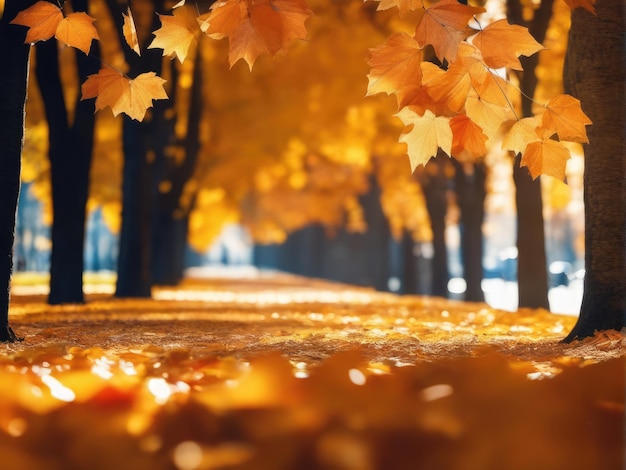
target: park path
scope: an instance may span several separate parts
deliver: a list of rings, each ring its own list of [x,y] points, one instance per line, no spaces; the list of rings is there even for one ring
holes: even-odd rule
[[[110,282],[89,282],[87,304],[74,306],[47,306],[41,283],[16,280],[11,309],[12,325],[25,342],[0,346],[0,457],[3,467],[29,470],[88,469],[350,469],[424,468],[461,469],[621,469],[623,456],[625,338],[620,332],[605,333],[568,345],[559,342],[576,319],[539,310],[499,311],[484,304],[455,302],[434,298],[403,296],[284,274],[252,272],[241,276],[190,278],[177,288],[155,288],[152,299],[112,299]]]

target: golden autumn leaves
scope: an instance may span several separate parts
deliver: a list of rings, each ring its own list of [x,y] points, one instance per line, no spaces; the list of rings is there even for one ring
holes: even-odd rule
[[[384,93],[396,95],[399,111],[397,115],[408,129],[400,138],[407,146],[412,169],[427,162],[441,150],[448,155],[470,161],[487,154],[488,142],[503,138],[502,148],[522,154],[521,164],[528,167],[533,178],[545,173],[563,180],[570,153],[562,141],[587,143],[585,125],[592,123],[581,109],[579,101],[568,95],[559,95],[548,102],[537,116],[519,119],[510,98],[515,91],[499,69],[523,70],[518,57],[532,55],[544,48],[523,27],[509,24],[506,20],[499,20],[483,28],[474,16],[485,10],[460,4],[455,0],[443,0],[430,4],[417,0],[381,0],[377,9],[387,9],[397,6],[401,17],[410,11],[416,11],[417,23],[413,37],[403,32],[394,34],[384,43],[369,51],[370,68],[368,94]],[[436,59],[445,66],[441,67],[424,60],[424,47],[431,45]]]
[[[383,93],[396,95],[398,105],[398,116],[408,128],[399,141],[406,143],[412,169],[426,162],[441,150],[447,154],[465,160],[478,158],[486,154],[489,144],[501,139],[503,148],[522,155],[521,163],[529,168],[534,178],[543,173],[563,180],[569,152],[562,141],[587,142],[585,126],[591,122],[582,111],[579,102],[569,95],[560,95],[549,101],[537,115],[525,119],[517,115],[510,97],[519,92],[511,85],[502,69],[522,70],[519,56],[529,56],[544,48],[524,28],[499,20],[483,28],[476,18],[484,9],[461,4],[456,0],[379,0],[378,11],[397,7],[402,18],[411,12],[416,22],[414,34],[396,33],[369,53],[368,95]],[[148,48],[162,48],[163,55],[184,61],[191,47],[203,33],[214,39],[228,38],[230,66],[242,58],[252,68],[257,56],[283,54],[293,40],[307,38],[305,22],[312,14],[305,0],[224,0],[214,3],[206,14],[197,14],[186,8],[183,0],[175,4],[172,15],[159,15],[161,25]],[[131,78],[106,65],[98,74],[90,76],[83,86],[83,99],[96,98],[96,110],[109,106],[115,115],[126,112],[132,119],[142,120],[154,100],[167,98],[161,78],[150,72]],[[29,27],[25,42],[34,42],[54,36],[63,43],[88,53],[93,39],[98,39],[93,19],[84,13],[66,13],[54,4],[41,0],[20,14],[11,22]],[[139,55],[141,51],[130,7],[124,17],[123,31],[126,42]],[[425,59],[425,48],[430,45],[441,67]],[[593,10],[593,0],[570,0],[586,9]]]
[[[162,48],[164,56],[177,57],[179,61],[184,62],[191,45],[202,32],[215,39],[228,37],[230,45],[229,59],[231,66],[242,57],[251,67],[258,56],[265,53],[272,55],[284,52],[293,39],[305,39],[307,34],[304,22],[312,13],[304,0],[228,0],[215,3],[207,14],[191,17],[180,8],[186,4],[184,0],[174,5],[174,15],[158,15],[162,26],[153,33],[155,37],[148,48]],[[142,121],[153,100],[168,99],[163,86],[165,81],[152,72],[144,73],[133,79],[106,65],[99,73],[89,77],[82,87],[82,99],[96,98],[96,110],[109,106],[115,115],[124,113],[134,119]],[[93,39],[99,39],[93,23],[95,19],[83,12],[66,14],[55,4],[41,0],[17,15],[10,23],[29,27],[25,42],[30,43],[47,40],[54,36],[64,45],[75,47],[88,55]],[[124,38],[134,53],[141,54],[132,13],[130,7],[124,17],[123,30]]]

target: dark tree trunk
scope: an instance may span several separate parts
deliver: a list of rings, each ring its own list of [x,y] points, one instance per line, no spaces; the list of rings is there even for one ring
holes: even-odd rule
[[[401,281],[401,293],[406,294],[417,294],[419,291],[419,266],[418,257],[416,251],[416,244],[410,232],[405,230],[400,241],[401,258],[402,262]]]
[[[484,202],[486,195],[485,185],[486,175],[486,166],[482,163],[476,163],[470,166],[471,171],[465,168],[463,164],[453,159],[455,167],[455,186],[457,197],[457,202],[460,210],[461,256],[463,267],[464,278],[466,282],[465,301],[484,302],[484,294],[482,290],[483,266],[482,262],[483,254],[483,241],[482,226],[484,219]]]
[[[152,273],[154,283],[162,285],[177,285],[182,279],[184,274],[188,229],[188,208],[181,207],[181,198],[187,182],[191,177],[195,169],[199,149],[200,127],[202,108],[202,69],[199,50],[195,59],[190,104],[187,120],[188,126],[184,141],[175,143],[184,149],[185,156],[182,163],[164,154],[161,160],[162,169],[159,180],[167,183],[168,191],[157,193],[158,208],[155,219],[153,259],[152,257]],[[172,118],[164,124],[167,129],[171,129],[169,135],[174,136],[174,122]],[[175,102],[175,96],[171,96],[170,103]],[[172,76],[177,77],[174,69]],[[175,80],[172,88],[176,88]]]
[[[543,208],[540,179],[533,180],[527,168],[521,168],[519,164],[520,160],[518,155],[514,163],[513,177],[516,189],[518,268],[518,307],[549,309],[547,264],[544,229]],[[538,42],[544,41],[549,22],[552,15],[553,0],[544,0],[534,14],[533,20],[529,22],[523,19],[521,4],[519,0],[507,1],[509,22],[529,27],[529,31]],[[522,111],[524,118],[532,115],[532,101],[527,97],[533,97],[537,83],[535,72],[538,61],[538,54],[528,57],[519,57],[524,70],[520,78],[520,87],[522,91]]]
[[[122,217],[118,264],[118,273],[115,297],[150,297],[152,282],[151,272],[152,234],[155,194],[156,190],[154,164],[156,153],[155,143],[160,135],[156,124],[162,120],[159,114],[166,105],[158,100],[141,123],[123,115],[123,147],[124,157],[122,195]],[[119,3],[113,0],[106,0],[117,28],[122,46],[130,69],[129,76],[134,77],[148,70],[160,73],[162,64],[161,51],[153,49],[146,49],[142,44],[142,56],[139,57],[131,51],[122,36],[122,17]],[[153,3],[156,11],[163,11],[163,1],[158,1]],[[152,30],[159,28],[158,18],[155,14]]]
[[[84,302],[82,281],[86,214],[95,120],[93,103],[78,99],[76,103],[74,121],[70,124],[64,100],[59,71],[58,48],[55,38],[37,44],[36,75],[44,103],[49,130],[49,155],[51,170],[52,204],[53,208],[52,245],[50,264],[50,293],[48,299],[49,304],[80,303]],[[83,82],[89,74],[98,73],[99,61],[76,51],[76,56],[79,80]],[[73,2],[75,10],[85,11],[87,6],[85,0]],[[92,51],[98,55],[98,46],[94,43]]]
[[[25,29],[8,23],[19,10],[28,7],[31,2],[6,2],[0,24],[0,43],[3,49],[3,64],[0,68],[0,342],[13,342],[19,339],[9,325],[10,282],[13,268],[13,253],[16,212],[20,185],[21,155],[24,133],[24,116],[28,77],[29,45],[24,45]]]
[[[602,0],[595,5],[597,17],[580,8],[573,11],[564,76],[566,90],[581,100],[583,110],[594,123],[587,128],[589,141],[585,149],[584,192],[585,212],[585,269],[584,292],[580,316],[574,328],[566,338],[567,342],[593,335],[595,331],[624,328],[626,324],[626,149],[625,141],[626,123],[624,108],[625,98],[625,77],[624,27],[625,21],[623,0]]]
[[[447,248],[445,236],[446,223],[448,178],[446,174],[446,167],[449,163],[449,157],[441,154],[427,164],[419,176],[425,199],[428,213],[431,221],[433,251],[431,295],[448,297],[448,286],[449,277]]]

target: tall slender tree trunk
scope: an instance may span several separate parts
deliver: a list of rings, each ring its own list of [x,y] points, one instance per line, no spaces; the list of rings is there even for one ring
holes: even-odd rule
[[[157,200],[157,211],[155,219],[152,266],[153,283],[163,285],[176,285],[182,280],[184,273],[188,231],[188,208],[181,207],[181,198],[187,182],[191,177],[195,169],[200,145],[200,124],[202,112],[202,89],[203,85],[201,57],[199,47],[194,60],[193,77],[190,100],[190,104],[187,117],[187,131],[183,141],[173,142],[184,150],[184,158],[182,162],[174,159],[170,156],[163,155],[159,180],[166,183],[167,192],[158,191]],[[174,123],[172,118],[165,126],[171,130],[170,135],[174,139]],[[176,99],[173,95],[171,99],[172,104]],[[177,76],[174,69],[172,76]],[[173,88],[177,88],[174,81]]]
[[[596,16],[580,8],[573,11],[564,75],[566,90],[581,100],[583,110],[594,123],[587,128],[589,141],[585,148],[584,193],[585,213],[585,270],[584,291],[580,315],[574,328],[566,338],[566,342],[592,335],[598,330],[621,329],[626,326],[626,149],[625,141],[626,123],[624,107],[625,100],[626,60],[624,46],[625,5],[623,0],[601,0],[595,4]]]
[[[118,264],[118,273],[115,297],[147,297],[151,296],[152,279],[151,274],[152,232],[156,191],[154,161],[156,155],[154,143],[158,140],[160,130],[156,124],[161,121],[160,113],[165,105],[161,102],[156,102],[153,108],[149,110],[143,122],[136,121],[124,115],[123,121],[123,146],[124,158],[122,192],[122,218]],[[138,57],[127,45],[122,34],[122,18],[120,6],[115,0],[107,0],[110,12],[116,25],[124,53],[130,69],[129,76],[133,77],[148,70],[160,73],[162,66],[162,57],[160,51],[144,48],[150,37],[142,38],[142,56]],[[163,11],[163,0],[153,2],[155,11]],[[158,29],[158,17],[154,14],[151,30]]]
[[[95,120],[93,104],[77,97],[73,122],[71,122],[65,104],[59,70],[58,43],[54,38],[37,44],[36,77],[42,94],[49,131],[49,153],[51,177],[53,216],[52,233],[52,248],[50,262],[50,293],[48,299],[49,304],[80,303],[84,301],[82,284],[86,212],[93,145]],[[82,83],[91,73],[98,73],[99,61],[76,51],[78,78]],[[73,5],[76,11],[85,11],[88,5],[85,0],[74,0]],[[93,44],[94,52],[98,56],[98,45]]]
[[[547,264],[544,229],[543,208],[540,179],[533,180],[527,168],[520,167],[520,155],[515,157],[513,176],[516,190],[518,269],[518,307],[549,308]],[[520,0],[507,0],[508,17],[511,22],[528,27],[529,31],[538,42],[544,41],[552,11],[553,0],[542,0],[540,7],[535,11],[533,20],[529,22],[524,20]],[[527,97],[533,97],[537,84],[535,72],[539,56],[535,54],[530,57],[519,57],[524,70],[520,79],[520,87],[522,91],[522,113],[525,118],[532,115],[532,101]]]
[[[28,77],[29,45],[24,44],[25,30],[9,23],[19,10],[28,7],[30,2],[9,2],[3,3],[4,11],[0,8],[0,43],[3,49],[3,64],[0,68],[0,342],[13,342],[19,340],[9,325],[10,284],[13,266],[13,256],[14,236],[17,205],[20,185],[21,155],[24,133],[24,116]]]
[[[441,153],[423,168],[423,173],[419,175],[420,183],[422,187],[431,224],[433,249],[431,294],[436,296],[447,297],[449,277],[447,246],[445,237],[447,204],[447,194],[448,178],[445,167],[449,162],[449,157]]]
[[[482,226],[484,219],[484,203],[486,195],[485,185],[486,175],[486,168],[484,163],[474,163],[469,167],[470,171],[461,163],[452,159],[456,170],[455,177],[455,187],[457,195],[457,202],[460,212],[461,246],[461,256],[463,267],[463,275],[466,282],[466,289],[464,297],[465,301],[475,301],[480,302],[484,301],[484,294],[482,290],[483,266],[482,262],[483,254],[483,239]]]

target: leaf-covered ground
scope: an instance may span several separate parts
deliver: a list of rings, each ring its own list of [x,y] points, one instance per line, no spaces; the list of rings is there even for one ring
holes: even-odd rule
[[[284,275],[257,275],[246,278],[189,279],[178,289],[155,288],[153,300],[114,300],[107,292],[111,284],[91,284],[88,304],[77,306],[47,306],[38,286],[16,282],[12,304],[12,326],[26,341],[0,347],[0,468],[23,469],[333,469],[622,469],[624,455],[625,337],[617,332],[599,334],[587,340],[567,345],[559,343],[576,319],[533,310],[509,313],[474,304],[419,297],[400,297],[359,288]]]

